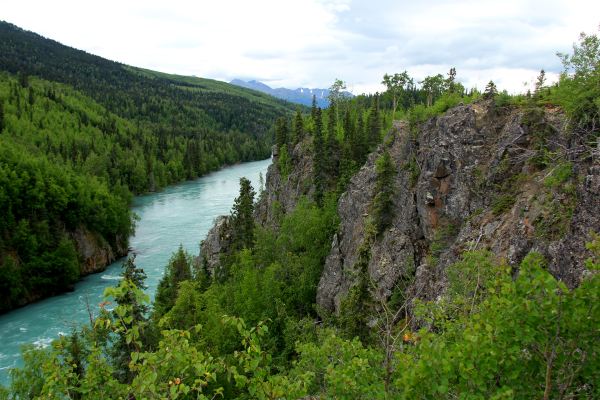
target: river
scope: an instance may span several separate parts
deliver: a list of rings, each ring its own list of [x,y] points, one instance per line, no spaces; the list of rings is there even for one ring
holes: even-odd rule
[[[257,193],[259,189],[259,173],[265,174],[271,159],[261,161],[245,163],[225,168],[195,180],[171,186],[160,192],[135,197],[132,209],[140,218],[137,222],[135,235],[130,239],[130,246],[136,255],[136,265],[144,269],[147,275],[147,293],[153,298],[156,288],[171,255],[181,243],[187,251],[194,255],[199,254],[199,242],[204,239],[214,220],[219,215],[228,214],[239,191],[239,179],[244,176],[251,180]],[[31,343],[41,346],[48,346],[58,335],[67,334],[75,327],[89,322],[88,303],[93,314],[97,315],[98,305],[103,299],[103,292],[106,287],[114,286],[118,280],[124,258],[110,265],[104,272],[87,276],[75,285],[75,291],[43,300],[0,316],[0,384],[5,385],[9,382],[8,371],[12,367],[21,365],[20,348],[22,344]]]

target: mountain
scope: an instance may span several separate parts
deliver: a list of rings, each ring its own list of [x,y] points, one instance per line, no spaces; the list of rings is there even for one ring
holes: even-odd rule
[[[329,89],[319,89],[299,88],[295,89],[279,88],[272,88],[261,82],[255,80],[245,81],[239,79],[235,79],[230,82],[231,84],[259,91],[287,101],[304,105],[309,106],[312,104],[313,95],[316,97],[317,105],[322,108],[326,108],[329,103],[328,101]],[[348,97],[354,97],[350,92],[344,92],[344,95]]]
[[[133,67],[92,55],[83,51],[71,48],[31,32],[26,31],[6,22],[0,22],[0,69],[14,74],[23,73],[48,80],[67,84],[84,93],[122,117],[154,122],[162,118],[167,119],[178,131],[195,130],[199,125],[221,131],[237,130],[255,134],[266,130],[272,119],[293,109],[290,105],[280,100],[218,81],[193,77],[166,74]]]
[[[267,158],[271,155],[272,124],[275,119],[292,113],[296,106],[262,93],[217,81],[162,73],[120,64],[61,44],[5,22],[0,22],[0,294],[0,312],[67,290],[83,275],[100,271],[110,262],[127,253],[128,238],[134,226],[129,206],[132,194],[158,190],[167,185],[199,176],[228,164]]]

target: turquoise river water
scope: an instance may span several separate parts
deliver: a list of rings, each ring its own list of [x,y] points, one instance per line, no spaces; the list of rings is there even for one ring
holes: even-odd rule
[[[136,197],[132,209],[141,218],[137,221],[135,234],[130,240],[130,247],[136,255],[136,265],[144,269],[147,275],[148,294],[152,297],[171,254],[181,245],[193,255],[199,254],[199,242],[204,239],[214,220],[219,215],[228,214],[239,191],[239,179],[244,176],[251,180],[254,188],[258,192],[260,172],[264,176],[271,159],[247,163],[228,167],[195,180],[168,187],[164,191]],[[87,276],[76,285],[74,291],[43,300],[0,316],[0,384],[6,385],[9,381],[8,372],[11,367],[21,365],[20,348],[22,344],[33,343],[39,346],[48,346],[52,340],[63,334],[68,334],[74,327],[90,322],[86,304],[90,304],[91,311],[97,316],[98,305],[103,299],[103,292],[106,287],[116,285],[124,258],[110,265],[104,272]]]

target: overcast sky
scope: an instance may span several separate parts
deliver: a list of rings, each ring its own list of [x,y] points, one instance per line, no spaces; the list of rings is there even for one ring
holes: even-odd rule
[[[355,94],[383,90],[380,84],[383,74],[406,71],[418,80],[436,73],[446,74],[450,67],[457,67],[457,79],[466,86],[483,88],[489,80],[494,80],[499,88],[522,93],[525,82],[532,82],[543,67],[551,77],[562,69],[555,53],[569,51],[581,32],[597,33],[600,20],[600,1],[577,0],[563,1],[550,0],[538,1],[500,0],[490,1],[406,0],[267,0],[125,1],[7,0],[0,6],[0,18],[63,43],[119,62],[160,71],[229,81],[234,78],[261,80],[273,87],[329,87],[336,77],[344,80]]]

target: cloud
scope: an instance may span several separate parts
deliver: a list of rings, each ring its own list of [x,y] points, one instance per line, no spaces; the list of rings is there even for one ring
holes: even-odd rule
[[[3,4],[3,19],[61,42],[124,63],[171,73],[188,74],[223,80],[239,77],[254,78],[287,87],[328,87],[336,77],[345,80],[355,92],[383,90],[380,84],[382,74],[407,70],[419,81],[429,74],[446,73],[450,67],[457,67],[459,79],[468,86],[476,85],[481,88],[492,78],[501,87],[513,92],[523,90],[523,82],[530,80],[543,68],[555,75],[562,69],[555,51],[569,51],[580,31],[597,32],[600,12],[598,1],[574,0],[567,2],[556,0],[537,1],[505,0],[501,2],[484,0],[427,0],[420,2],[401,0],[321,0],[189,1],[177,0],[121,1],[107,0],[90,8],[90,3],[57,0],[50,2],[21,0]]]

